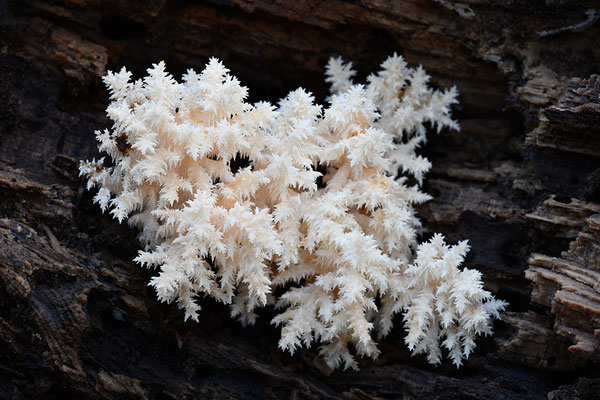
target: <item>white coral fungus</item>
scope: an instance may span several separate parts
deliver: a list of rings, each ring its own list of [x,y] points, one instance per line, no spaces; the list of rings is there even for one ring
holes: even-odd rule
[[[279,346],[292,352],[315,341],[323,343],[319,351],[331,367],[358,367],[347,345],[351,343],[358,355],[376,358],[379,352],[371,334],[375,328],[382,337],[390,331],[394,314],[403,311],[408,347],[415,353],[426,353],[430,362],[440,363],[440,340],[457,366],[473,351],[475,335],[491,332],[491,321],[505,305],[482,288],[479,271],[458,268],[468,248],[465,242],[449,248],[440,235],[417,247],[416,233],[420,226],[413,206],[430,198],[408,182],[407,173],[420,184],[431,163],[414,152],[425,139],[426,122],[439,130],[443,127],[459,128],[450,116],[450,105],[456,102],[457,90],[438,91],[428,88],[429,77],[422,68],[410,69],[399,55],[386,59],[379,74],[370,76],[366,85],[353,85],[351,65],[332,58],[327,68],[327,80],[333,87],[328,109],[315,104],[312,95],[301,89],[292,92],[275,107],[268,103],[246,104],[247,90],[213,57],[200,75],[190,69],[179,84],[165,70],[164,62],[154,65],[143,80],[131,81],[129,71],[109,72],[104,78],[112,98],[106,114],[115,122],[110,130],[95,133],[101,150],[112,158],[112,166],[103,166],[103,160],[81,163],[80,171],[88,177],[88,188],[100,187],[93,200],[120,221],[126,219],[141,230],[140,238],[145,247],[134,261],[161,270],[150,283],[162,301],[177,301],[187,317],[198,321],[198,295],[207,295],[231,306],[231,313],[247,324],[256,320],[255,309],[266,304],[276,287],[281,295],[273,300],[281,312],[272,321],[283,329]],[[322,185],[316,184],[323,168]],[[247,161],[239,168],[239,159]]]

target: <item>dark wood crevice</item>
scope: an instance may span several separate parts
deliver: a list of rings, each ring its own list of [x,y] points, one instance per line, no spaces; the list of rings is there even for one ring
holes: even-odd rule
[[[0,208],[0,398],[137,398],[160,399],[205,398],[280,398],[587,399],[595,398],[600,380],[600,283],[600,230],[600,125],[598,23],[592,20],[598,4],[590,0],[548,2],[465,0],[457,12],[455,1],[243,1],[51,1],[27,0],[2,3],[0,16]],[[159,303],[147,283],[152,274],[131,262],[139,247],[134,231],[98,211],[77,172],[77,160],[98,157],[93,132],[109,124],[104,112],[108,99],[100,76],[124,65],[140,78],[151,64],[163,60],[177,79],[188,67],[200,71],[210,56],[217,56],[250,90],[250,101],[275,101],[301,85],[323,102],[328,94],[322,71],[330,55],[339,55],[354,63],[361,81],[394,51],[404,55],[411,65],[421,64],[432,76],[432,84],[441,88],[457,85],[461,100],[455,111],[462,132],[432,133],[422,152],[434,165],[424,189],[435,197],[418,210],[428,232],[443,232],[451,242],[469,238],[472,249],[466,264],[482,271],[487,288],[512,304],[491,338],[481,338],[476,352],[458,372],[446,361],[436,368],[407,352],[399,319],[391,336],[381,342],[382,357],[376,361],[362,360],[360,372],[328,371],[312,347],[292,356],[277,349],[278,331],[268,324],[274,312],[265,308],[256,326],[243,329],[228,317],[228,309],[204,298],[200,324],[185,322],[176,306]]]

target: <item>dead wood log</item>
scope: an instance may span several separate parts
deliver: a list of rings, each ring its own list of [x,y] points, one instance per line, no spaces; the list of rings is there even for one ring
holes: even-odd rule
[[[347,398],[593,399],[599,386],[600,322],[600,107],[598,74],[600,70],[600,7],[592,0],[498,2],[493,0],[317,1],[218,0],[199,2],[165,1],[24,0],[0,2],[0,354],[0,399],[37,398]],[[382,344],[382,357],[376,362],[362,361],[360,372],[328,371],[312,348],[291,357],[277,349],[277,332],[268,324],[272,311],[265,310],[257,326],[242,330],[223,307],[205,300],[200,324],[185,323],[175,307],[159,303],[146,285],[151,275],[131,262],[139,247],[134,232],[98,212],[77,176],[77,160],[97,156],[92,131],[108,124],[103,112],[108,98],[99,78],[108,70],[126,66],[138,76],[152,63],[164,59],[176,76],[188,68],[200,69],[210,56],[218,56],[250,88],[251,100],[276,100],[301,84],[323,101],[327,93],[322,71],[329,56],[338,54],[355,63],[361,79],[394,51],[403,54],[410,64],[422,64],[438,87],[459,86],[461,105],[455,110],[463,130],[433,135],[423,152],[434,164],[425,188],[435,198],[419,210],[426,227],[455,240],[469,239],[472,249],[467,265],[482,270],[487,286],[512,305],[492,338],[479,341],[477,352],[459,372],[449,365],[430,367],[422,359],[409,357],[399,327]]]

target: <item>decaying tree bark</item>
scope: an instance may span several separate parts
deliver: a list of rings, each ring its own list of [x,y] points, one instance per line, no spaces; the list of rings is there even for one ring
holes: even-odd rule
[[[30,0],[0,4],[0,376],[0,398],[131,398],[154,399],[215,398],[267,398],[588,399],[597,398],[600,382],[600,84],[597,74],[600,68],[600,5],[595,1],[575,0],[498,2],[494,0],[322,1],[217,0],[204,2],[154,1]],[[393,52],[401,52],[411,64],[422,64],[438,87],[459,86],[461,103],[456,112],[463,130],[433,136],[423,151],[435,165],[424,188],[435,197],[420,210],[425,226],[454,240],[469,239],[472,249],[467,265],[482,270],[488,287],[511,305],[492,338],[480,339],[476,354],[458,372],[447,362],[437,368],[409,355],[399,326],[382,344],[382,357],[376,362],[362,361],[360,372],[329,371],[312,348],[291,356],[277,349],[277,331],[268,325],[272,311],[265,310],[257,326],[244,329],[230,319],[226,308],[205,299],[200,323],[185,323],[176,307],[159,303],[146,285],[151,275],[131,262],[139,247],[134,232],[98,212],[77,173],[78,160],[97,156],[93,131],[109,124],[103,113],[108,100],[100,78],[108,70],[126,66],[140,76],[150,64],[164,59],[176,77],[187,68],[201,69],[209,56],[217,56],[250,88],[251,100],[276,100],[301,84],[324,101],[323,68],[329,56],[338,54],[354,62],[363,78]]]

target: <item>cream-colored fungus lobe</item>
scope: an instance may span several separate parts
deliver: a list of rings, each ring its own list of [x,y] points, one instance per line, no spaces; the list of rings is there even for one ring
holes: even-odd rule
[[[391,331],[393,315],[403,312],[407,346],[415,353],[425,353],[431,363],[440,363],[442,346],[457,366],[474,350],[476,334],[491,333],[491,322],[506,305],[483,289],[479,271],[459,268],[469,247],[464,242],[448,247],[440,234],[420,245],[416,242],[420,225],[413,206],[431,198],[419,189],[430,162],[415,152],[426,139],[426,127],[459,129],[450,115],[450,106],[458,101],[456,88],[438,92],[428,87],[429,77],[422,68],[409,68],[400,55],[387,58],[379,73],[369,76],[366,85],[354,85],[351,65],[332,57],[325,72],[333,90],[328,108],[315,104],[312,94],[297,88],[275,106],[268,103],[246,104],[247,90],[217,59],[211,59],[200,75],[190,69],[179,83],[166,72],[164,62],[154,65],[143,80],[131,81],[129,71],[109,72],[104,79],[112,98],[106,112],[113,122],[112,128],[96,133],[99,150],[111,156],[113,166],[104,166],[103,160],[81,163],[80,172],[88,178],[88,188],[99,187],[94,201],[120,221],[125,220],[139,229],[143,249],[134,261],[159,270],[150,283],[162,301],[176,301],[187,317],[199,321],[198,297],[209,296],[231,306],[231,314],[245,323],[254,323],[257,309],[272,301],[280,312],[272,322],[281,327],[280,347],[293,353],[296,348],[321,342],[320,352],[330,367],[358,368],[348,344],[352,343],[355,354],[375,358],[379,355],[373,330],[384,336]],[[246,159],[246,167],[232,168],[237,158]],[[318,168],[326,171],[320,186]],[[408,184],[411,175],[416,185]]]

